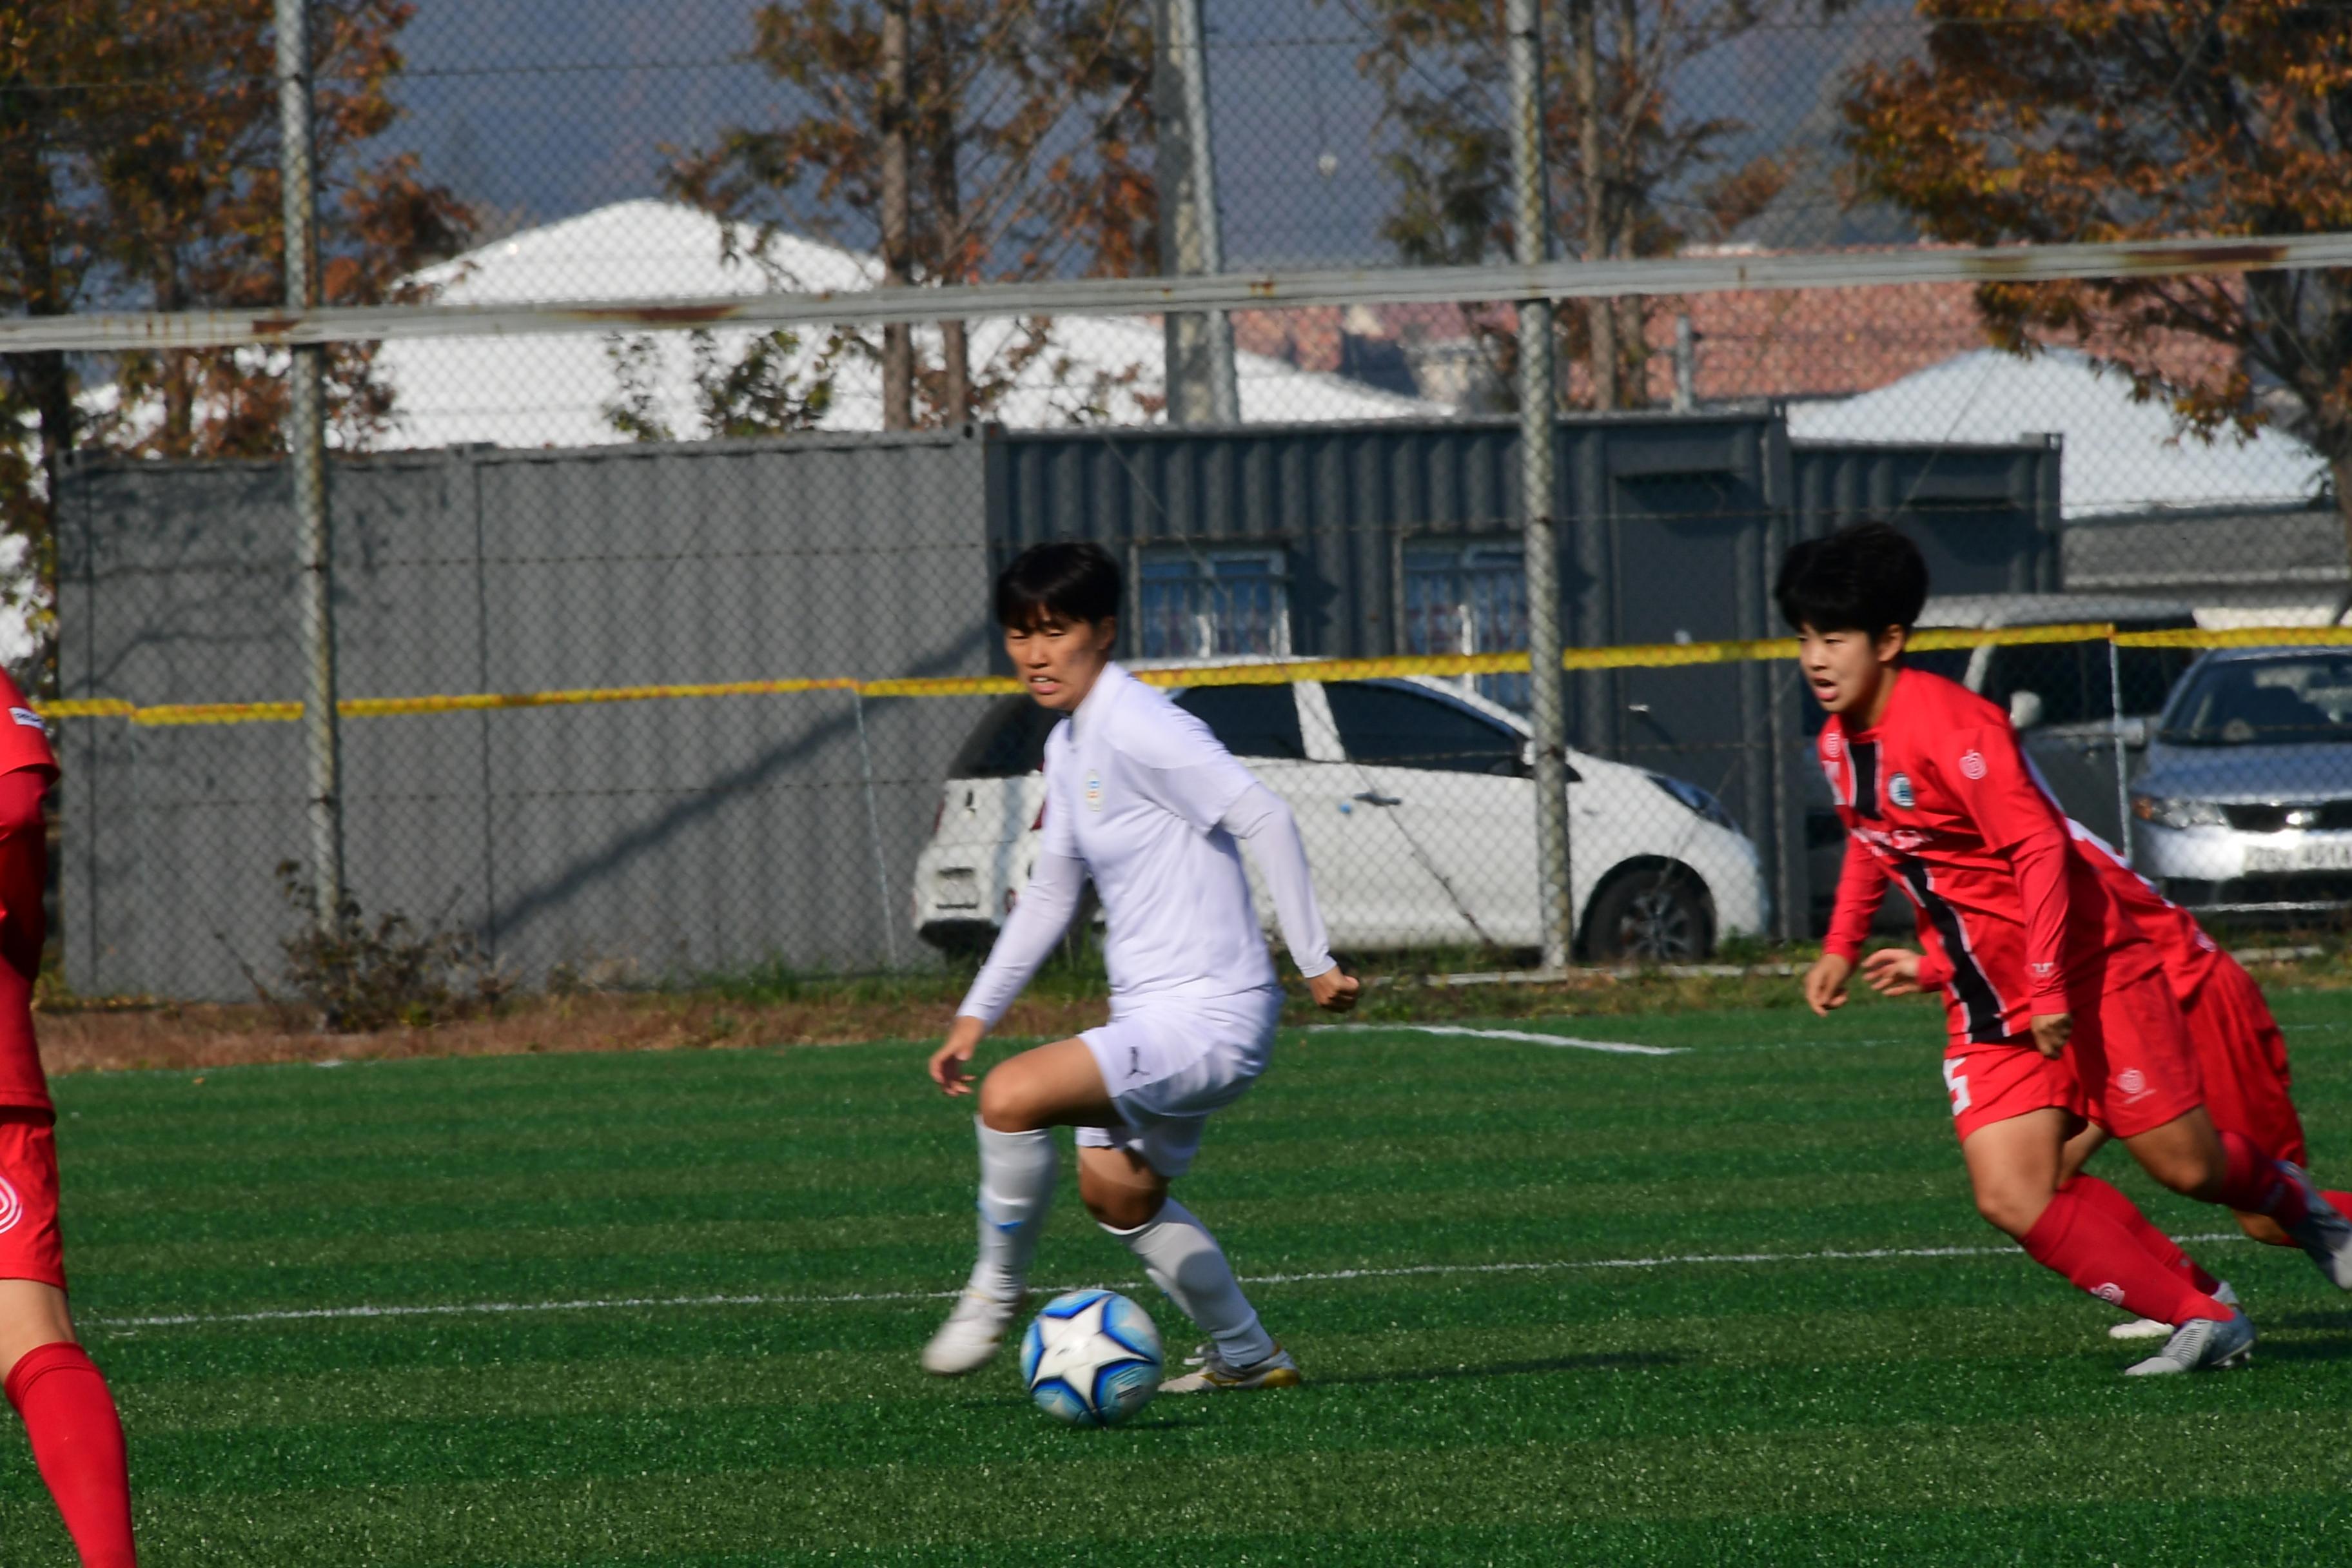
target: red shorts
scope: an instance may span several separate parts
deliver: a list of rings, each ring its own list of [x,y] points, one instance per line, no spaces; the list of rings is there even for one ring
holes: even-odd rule
[[[1964,1142],[1979,1128],[2044,1109],[2058,1108],[2079,1119],[2086,1113],[2072,1065],[2064,1058],[2046,1058],[2027,1037],[1996,1044],[1951,1044],[1944,1057],[1943,1070],[1958,1137]]]
[[[0,1106],[0,1279],[25,1279],[66,1289],[58,1222],[58,1180],[51,1112],[32,1108]]]
[[[2088,1117],[2119,1138],[2133,1138],[2188,1113],[2205,1100],[2196,1052],[2179,1005],[2160,973],[2105,989],[2094,1008],[2075,1010],[2068,1051]]]
[[[2204,982],[2182,1007],[2203,1083],[2206,1109],[2218,1130],[2240,1133],[2274,1157],[2307,1164],[2307,1149],[2298,1114],[2290,1096],[2291,1078],[2284,1037],[2257,984],[2233,958],[2221,953]]]

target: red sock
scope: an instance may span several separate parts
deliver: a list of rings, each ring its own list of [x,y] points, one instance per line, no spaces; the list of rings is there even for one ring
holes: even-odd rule
[[[2224,1184],[2217,1201],[2235,1211],[2267,1215],[2290,1232],[2306,1218],[2307,1208],[2301,1190],[2283,1174],[2274,1159],[2238,1132],[2223,1131],[2219,1134],[2225,1154]]]
[[[2210,1296],[2221,1282],[2192,1260],[2122,1192],[2097,1176],[2083,1173],[2074,1178],[2065,1190],[2090,1205],[2125,1228],[2149,1255],[2188,1281],[2198,1291]]]
[[[2176,1325],[2192,1318],[2228,1319],[2231,1312],[2147,1253],[2124,1226],[2069,1189],[2058,1193],[2021,1242],[2028,1255],[2092,1294],[2137,1315]]]
[[[135,1568],[125,1444],[117,1409],[102,1375],[78,1344],[54,1342],[22,1355],[5,1381],[5,1395],[23,1418],[39,1470],[87,1568]]]

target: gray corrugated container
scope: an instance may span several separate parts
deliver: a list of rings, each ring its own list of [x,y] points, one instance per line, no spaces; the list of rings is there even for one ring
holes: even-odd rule
[[[2048,434],[2007,446],[1856,443],[1797,440],[1790,443],[1797,537],[1815,537],[1868,515],[1899,521],[1923,547],[1937,595],[2054,592],[2062,588],[2061,438]]]
[[[999,657],[986,609],[991,566],[1038,538],[1091,537],[1130,557],[1158,542],[1233,541],[1279,548],[1287,563],[1295,650],[1339,658],[1401,652],[1404,549],[1417,541],[1517,540],[1517,428],[1499,422],[1224,429],[1003,431],[524,451],[478,449],[337,460],[339,648],[347,698],[788,678],[982,673]],[[821,691],[356,719],[344,725],[351,882],[369,905],[478,929],[526,977],[560,963],[645,974],[761,962],[846,968],[916,960],[905,895],[948,763],[978,700],[865,701]],[[1567,419],[1559,427],[1564,624],[1574,647],[1772,636],[1771,571],[1789,539],[1864,510],[1906,511],[1927,541],[1942,588],[2054,584],[2057,448],[1790,447],[1780,418],[1766,410]],[[234,995],[298,921],[271,889],[275,867],[304,853],[301,735],[286,722],[159,728],[78,720],[60,733],[68,775],[61,905],[68,977],[88,991]],[[282,472],[272,465],[89,462],[68,477],[59,519],[63,695],[155,702],[285,700],[299,697],[294,530]],[[1804,909],[1793,768],[1804,766],[1795,683],[1782,668],[1748,663],[1583,672],[1569,683],[1577,745],[1699,782],[1721,795],[1763,846],[1777,904]]]
[[[981,442],[964,436],[400,455],[335,462],[338,647],[345,698],[849,675],[978,674],[986,663]],[[938,768],[971,720],[969,703],[866,702],[837,690],[352,719],[343,725],[349,880],[371,910],[397,910],[483,931],[511,968],[534,978],[557,963],[649,974],[763,962],[844,968],[915,955],[904,891],[937,795]],[[60,896],[68,975],[82,990],[197,996],[237,994],[245,963],[271,975],[296,917],[273,894],[274,868],[303,855],[304,764],[299,728],[287,722],[146,728],[105,720],[68,722],[59,736],[68,777]],[[61,693],[154,703],[299,699],[292,520],[283,471],[267,464],[89,464],[70,477],[60,528]],[[878,873],[862,780],[871,754],[885,864]]]

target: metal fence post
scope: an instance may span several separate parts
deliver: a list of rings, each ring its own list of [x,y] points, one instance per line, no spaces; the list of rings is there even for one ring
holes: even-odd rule
[[[853,686],[851,692],[859,749],[862,783],[877,880],[877,899],[887,963],[894,971],[898,965],[887,870],[878,809],[875,776],[862,692]]]
[[[338,922],[344,894],[339,721],[332,605],[331,537],[324,447],[324,346],[312,344],[292,349],[287,437],[302,567],[300,603],[305,673],[303,725],[307,760],[310,867],[320,928],[331,929]],[[308,311],[319,304],[314,143],[312,132],[309,0],[275,0],[276,71],[279,98],[282,216],[286,302],[290,310]]]
[[[1564,970],[1569,963],[1573,926],[1558,548],[1555,517],[1556,424],[1551,308],[1547,300],[1529,299],[1517,303],[1518,400],[1525,567],[1528,599],[1538,868],[1542,964],[1547,971]],[[1548,260],[1549,221],[1543,133],[1539,0],[1507,0],[1517,261],[1527,268]]]
[[[1156,57],[1153,88],[1160,148],[1165,158],[1160,184],[1163,222],[1162,271],[1212,277],[1223,268],[1209,106],[1205,47],[1200,0],[1157,0],[1154,9]],[[1231,318],[1222,308],[1200,312],[1171,312],[1167,317],[1166,395],[1171,422],[1232,425],[1240,421]]]
[[[2125,737],[2125,718],[2117,645],[2111,634],[2106,643],[2111,697],[2111,719],[2118,818],[2119,848],[2127,862],[2131,858],[2133,834],[2128,785],[2128,764]]]

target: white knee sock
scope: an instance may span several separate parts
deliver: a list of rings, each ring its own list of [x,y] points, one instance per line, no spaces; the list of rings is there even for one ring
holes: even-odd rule
[[[970,1287],[1003,1300],[1013,1300],[1023,1290],[1050,1205],[1055,1179],[1056,1152],[1047,1130],[1005,1132],[989,1129],[975,1118],[980,1160],[978,1255]]]
[[[1150,1278],[1212,1339],[1225,1363],[1237,1367],[1252,1365],[1274,1352],[1274,1343],[1239,1287],[1227,1260],[1213,1236],[1189,1210],[1170,1197],[1153,1220],[1130,1231],[1103,1227],[1128,1247],[1143,1264]]]

